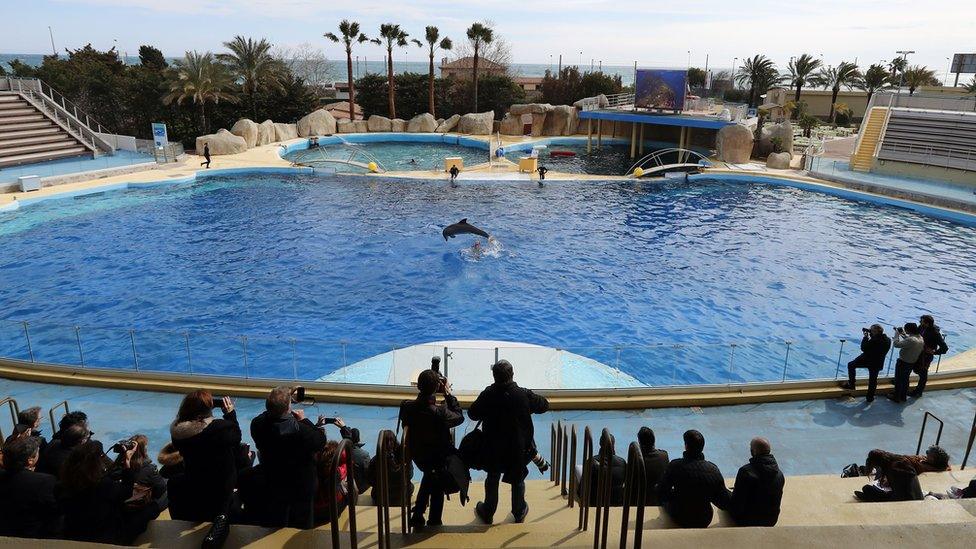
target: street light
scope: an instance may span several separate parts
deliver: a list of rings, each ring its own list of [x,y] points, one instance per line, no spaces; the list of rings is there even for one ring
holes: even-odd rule
[[[902,57],[905,62],[905,65],[902,69],[899,83],[898,94],[900,94],[904,81],[905,69],[907,69],[907,55],[917,53],[913,50],[903,50],[895,52]]]
[[[688,58],[686,69],[690,69],[691,61],[691,50],[687,50]]]
[[[732,68],[730,77],[733,89],[737,89],[737,87],[735,81],[735,71],[736,63],[738,58],[734,57],[732,65]]]
[[[946,75],[944,81],[944,86],[948,86],[948,80],[951,68],[951,61],[950,57],[946,57],[947,64],[947,68]]]

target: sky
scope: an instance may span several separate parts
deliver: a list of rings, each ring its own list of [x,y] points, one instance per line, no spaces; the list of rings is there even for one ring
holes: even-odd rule
[[[688,0],[680,3],[651,0],[502,0],[478,1],[450,0],[35,0],[0,0],[0,53],[50,53],[49,24],[59,51],[89,44],[105,50],[117,42],[120,50],[134,55],[140,44],[153,44],[169,56],[181,56],[185,50],[221,50],[221,43],[236,34],[266,38],[284,48],[307,42],[321,47],[331,60],[344,57],[341,47],[322,38],[344,18],[359,21],[366,34],[375,33],[381,23],[394,22],[419,39],[426,25],[436,25],[456,42],[473,21],[494,20],[496,31],[510,43],[514,62],[547,64],[562,53],[565,64],[589,65],[591,59],[610,65],[627,65],[685,67],[691,57],[691,65],[702,67],[709,56],[709,67],[729,68],[733,61],[762,52],[784,67],[791,57],[805,52],[823,57],[825,66],[856,59],[861,65],[890,60],[897,50],[915,50],[909,62],[928,66],[941,74],[946,71],[946,58],[957,52],[976,52],[976,0],[810,0],[806,3],[765,0]],[[395,52],[396,60],[423,61],[423,51],[413,47]],[[384,54],[380,46],[365,44],[353,53],[377,60]]]

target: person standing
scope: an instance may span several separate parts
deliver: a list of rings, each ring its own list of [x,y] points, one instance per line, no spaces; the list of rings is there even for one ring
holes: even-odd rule
[[[920,316],[920,334],[923,340],[924,345],[921,355],[914,371],[919,377],[918,383],[914,391],[911,392],[911,396],[916,398],[921,397],[927,382],[928,374],[929,369],[936,355],[944,355],[948,350],[948,346],[940,329],[935,323],[934,317],[928,314]]]
[[[769,441],[763,438],[757,437],[750,442],[751,457],[748,463],[739,469],[732,492],[729,510],[736,523],[741,526],[774,526],[778,520],[785,482],[785,479],[772,453]]]
[[[861,354],[848,363],[848,369],[849,381],[841,386],[844,390],[854,391],[856,386],[855,380],[857,368],[868,369],[869,378],[866,402],[872,402],[875,396],[879,372],[884,368],[884,361],[891,347],[891,341],[879,324],[873,324],[870,328],[862,330],[863,334],[860,346]]]
[[[445,493],[442,476],[446,473],[448,456],[457,453],[450,430],[464,422],[463,412],[457,400],[451,392],[449,383],[439,372],[428,369],[421,372],[417,380],[418,395],[416,399],[403,402],[400,407],[399,418],[405,429],[409,429],[407,438],[410,454],[417,467],[423,474],[410,522],[413,529],[421,529],[426,525],[440,527]],[[436,393],[444,393],[444,400],[441,405],[436,402]],[[424,516],[429,505],[430,511],[425,523]]]
[[[478,517],[487,524],[491,524],[498,504],[499,481],[503,480],[512,486],[512,513],[516,522],[523,522],[528,512],[528,506],[525,500],[525,479],[528,473],[527,465],[537,453],[534,440],[534,427],[531,415],[545,413],[549,408],[549,403],[545,398],[515,384],[512,364],[506,360],[500,360],[491,367],[494,383],[481,392],[468,411],[469,418],[474,421],[481,421],[487,448],[489,453],[486,457],[485,501],[477,503],[475,511]]]
[[[701,433],[695,430],[688,430],[683,435],[685,450],[682,457],[671,461],[659,484],[659,498],[661,505],[674,522],[682,528],[705,528],[711,523],[713,515],[712,503],[720,509],[727,509],[731,495],[725,486],[723,477],[718,467],[713,463],[705,460],[703,453],[705,442]]]
[[[540,187],[542,185],[548,170],[549,169],[544,166],[538,166],[537,170],[539,177],[539,183]]]
[[[454,186],[457,178],[460,171],[457,166],[452,164],[449,170],[450,178],[451,185]]]
[[[905,402],[907,398],[910,375],[914,369],[922,354],[924,347],[924,342],[919,332],[917,324],[909,322],[900,328],[895,328],[896,333],[893,343],[894,347],[900,349],[899,356],[896,362],[894,394],[887,397],[897,403]]]
[[[209,169],[211,161],[211,156],[208,143],[205,143],[204,148],[203,154],[205,161],[201,163],[201,166],[206,166],[207,169]]]

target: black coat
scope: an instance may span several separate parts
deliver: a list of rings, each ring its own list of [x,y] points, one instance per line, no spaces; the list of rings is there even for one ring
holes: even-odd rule
[[[712,503],[721,509],[727,508],[731,496],[725,485],[721,472],[715,464],[705,460],[701,453],[695,454],[684,452],[683,457],[671,461],[659,484],[659,500],[675,523],[682,527],[691,528],[703,528],[709,525],[713,516]]]
[[[209,421],[190,421],[173,424],[170,430],[174,447],[179,452],[183,462],[183,478],[177,482],[170,494],[171,516],[177,520],[210,521],[217,515],[226,511],[237,479],[237,459],[241,449],[241,431],[234,410],[220,418],[214,418]]]
[[[863,337],[860,345],[861,353],[855,360],[872,370],[879,371],[883,369],[885,364],[885,359],[891,347],[891,340],[886,334],[882,334],[876,337],[872,337],[867,335]]]
[[[61,532],[61,515],[55,492],[57,480],[53,475],[26,470],[9,473],[0,469],[0,536],[27,538],[56,538]]]
[[[773,455],[768,454],[751,458],[749,463],[739,469],[732,494],[729,510],[734,520],[741,526],[774,526],[778,520],[785,481],[784,477]]]
[[[60,477],[61,468],[70,453],[77,445],[71,446],[66,446],[60,438],[54,438],[42,451],[36,468],[37,472],[47,473],[56,477]]]
[[[130,543],[145,527],[134,522],[127,516],[125,502],[132,494],[134,476],[132,471],[116,468],[101,479],[96,485],[79,492],[60,491],[59,499],[64,512],[64,525],[63,538],[72,540],[125,545]]]
[[[463,413],[457,400],[453,395],[445,395],[444,403],[439,405],[420,397],[414,400],[405,401],[401,404],[399,419],[408,430],[408,445],[411,458],[421,471],[426,472],[441,469],[445,464],[447,456],[457,453],[451,434],[450,429],[459,425],[464,421]]]
[[[646,451],[642,448],[642,457],[644,465],[646,481],[645,504],[655,506],[659,505],[658,489],[658,485],[669,463],[669,456],[667,451],[659,449],[651,449]],[[635,489],[634,493],[635,503],[637,493]]]
[[[254,418],[251,424],[251,434],[258,451],[261,464],[268,482],[268,495],[275,511],[274,515],[264,522],[269,526],[289,526],[299,528],[311,528],[314,524],[314,501],[318,483],[316,456],[324,447],[327,441],[325,433],[308,419],[298,420],[289,412],[282,416],[274,416],[266,411]]]
[[[626,479],[626,461],[621,457],[617,455],[611,456],[610,471],[610,485],[611,485],[609,506],[621,506],[623,502],[624,487]],[[594,456],[590,461],[591,465],[590,472],[590,505],[595,505],[599,502],[598,486],[599,482],[600,466],[599,456]],[[580,496],[582,496],[582,487],[581,490]]]
[[[411,464],[406,464],[406,470],[407,484],[405,485],[403,479],[404,472],[402,468],[393,464],[399,462],[399,456],[391,456],[388,456],[388,470],[389,504],[395,506],[401,504],[403,487],[406,486],[409,495],[413,494],[413,483],[408,479],[412,479],[413,472],[413,468]],[[377,489],[379,480],[378,477],[380,471],[378,457],[374,456],[369,462],[367,472],[367,476],[370,486],[372,487],[371,496],[375,504],[379,503],[380,494]]]
[[[946,353],[949,348],[939,327],[935,326],[929,328],[921,328],[920,330],[924,343],[924,347],[923,356],[927,358],[927,363],[931,362],[935,355],[942,355]]]
[[[530,390],[519,387],[514,381],[503,383],[496,383],[489,386],[479,395],[468,411],[469,418],[476,421],[481,421],[487,447],[491,450],[486,458],[486,471],[503,473],[505,482],[519,482],[529,474],[526,465],[530,462],[536,452],[534,437],[534,427],[531,415],[545,413],[549,408],[549,403],[544,397],[537,395]]]

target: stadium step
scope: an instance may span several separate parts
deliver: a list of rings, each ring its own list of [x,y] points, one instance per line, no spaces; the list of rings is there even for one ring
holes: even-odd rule
[[[888,109],[885,107],[873,107],[864,126],[857,150],[851,155],[850,166],[852,170],[865,172],[869,172],[874,162],[874,156],[877,145],[882,138],[881,134],[888,114]]]
[[[0,134],[0,156],[4,155],[2,150],[25,146],[58,143],[73,143],[74,141],[69,135],[55,131],[51,131],[38,135],[24,136],[5,134]]]
[[[34,153],[8,157],[0,157],[0,168],[48,161],[87,155],[91,155],[90,151],[79,144],[78,146],[44,152]]]

